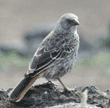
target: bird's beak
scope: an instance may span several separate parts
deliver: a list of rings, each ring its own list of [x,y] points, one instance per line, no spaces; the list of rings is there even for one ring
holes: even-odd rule
[[[73,24],[73,26],[80,25],[79,21],[75,21]]]

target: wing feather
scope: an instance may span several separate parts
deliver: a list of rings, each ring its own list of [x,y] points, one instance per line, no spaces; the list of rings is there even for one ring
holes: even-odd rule
[[[62,50],[52,52],[48,51],[46,51],[44,50],[43,52],[38,55],[37,54],[37,53],[34,55],[29,65],[29,72],[26,74],[30,76],[35,76],[36,75],[41,71],[45,69],[50,65],[58,58],[61,56]]]
[[[51,51],[53,52],[49,51],[45,51],[45,48],[42,48],[38,50],[33,57],[29,65],[29,70],[27,74],[27,75],[32,76],[32,77],[36,75],[41,71],[46,70],[44,69],[48,68],[48,66],[52,64],[56,59],[61,59],[67,57],[69,54],[70,56],[70,54],[72,50],[70,48],[69,52],[66,48],[60,48],[62,49]]]

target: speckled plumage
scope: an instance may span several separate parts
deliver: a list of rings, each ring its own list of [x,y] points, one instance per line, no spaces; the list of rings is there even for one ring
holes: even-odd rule
[[[79,37],[77,33],[77,25],[79,25],[78,18],[76,15],[69,13],[62,15],[61,17],[58,21],[56,26],[53,31],[51,31],[48,35],[42,42],[35,53],[29,65],[29,68],[25,76],[17,86],[11,92],[9,97],[11,101],[18,102],[20,101],[29,89],[30,87],[36,80],[37,79],[41,77],[45,77],[48,80],[54,80],[58,79],[64,88],[64,90],[68,91],[68,90],[62,82],[61,83],[60,77],[64,76],[66,73],[71,72],[72,69],[76,61],[77,55],[78,55],[79,41]]]
[[[59,57],[55,59],[55,61],[49,66],[50,67],[46,69],[46,73],[44,75],[45,78],[48,79],[57,79],[57,77],[61,77],[65,74],[69,72],[70,72],[76,61],[76,60],[78,53],[79,39],[77,34],[67,33],[58,35],[53,37],[53,36],[51,36],[55,33],[51,33],[53,34],[49,36],[54,38],[53,39],[55,40],[53,41],[52,42],[51,37],[48,42],[44,45],[41,46],[45,47],[47,51],[52,52],[58,51],[59,53],[61,50],[61,53]],[[49,46],[47,47],[44,46]]]
[[[37,74],[39,74],[45,71],[43,75],[40,76],[42,76],[49,80],[52,79],[54,80],[61,77],[67,73],[71,71],[76,61],[77,55],[78,55],[79,41],[79,37],[77,33],[77,27],[76,25],[72,26],[70,26],[71,21],[68,25],[67,19],[78,20],[77,16],[76,16],[73,14],[68,13],[68,14],[63,15],[59,20],[56,27],[55,28],[42,42],[38,48],[29,66],[29,70],[27,74],[27,75],[31,75],[33,76]],[[44,66],[45,64],[47,66],[39,71],[38,70],[38,69]],[[45,62],[47,58],[49,58],[51,59],[47,62],[43,64],[43,62]],[[47,64],[50,62],[51,62],[48,66]],[[41,66],[38,66],[38,64],[41,64]],[[47,56],[42,56],[43,54]],[[45,54],[48,53],[47,55]],[[34,74],[33,73],[34,70]]]

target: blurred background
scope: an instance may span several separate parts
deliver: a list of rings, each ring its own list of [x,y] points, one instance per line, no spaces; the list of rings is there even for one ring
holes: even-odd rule
[[[80,38],[80,44],[79,55],[76,63],[71,73],[66,74],[62,79],[65,85],[69,87],[78,86],[83,86],[92,85],[96,86],[101,90],[110,89],[110,32],[110,0],[0,0],[0,89],[4,88],[6,91],[10,87],[12,88],[18,84],[24,76],[28,68],[28,65],[32,57],[38,46],[42,40],[55,26],[57,21],[63,14],[68,13],[72,13],[76,14],[79,18],[80,26],[78,27],[78,31]],[[47,81],[41,77],[33,84],[40,84]],[[55,82],[60,84],[57,81]]]

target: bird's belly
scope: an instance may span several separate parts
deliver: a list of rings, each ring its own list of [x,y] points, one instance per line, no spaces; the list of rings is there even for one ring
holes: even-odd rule
[[[64,58],[59,62],[56,61],[53,66],[47,69],[45,74],[44,75],[45,78],[49,80],[50,79],[55,80],[59,77],[61,77],[65,75],[66,73],[71,72],[72,69],[76,61],[77,53],[72,53],[72,54],[65,58]]]

